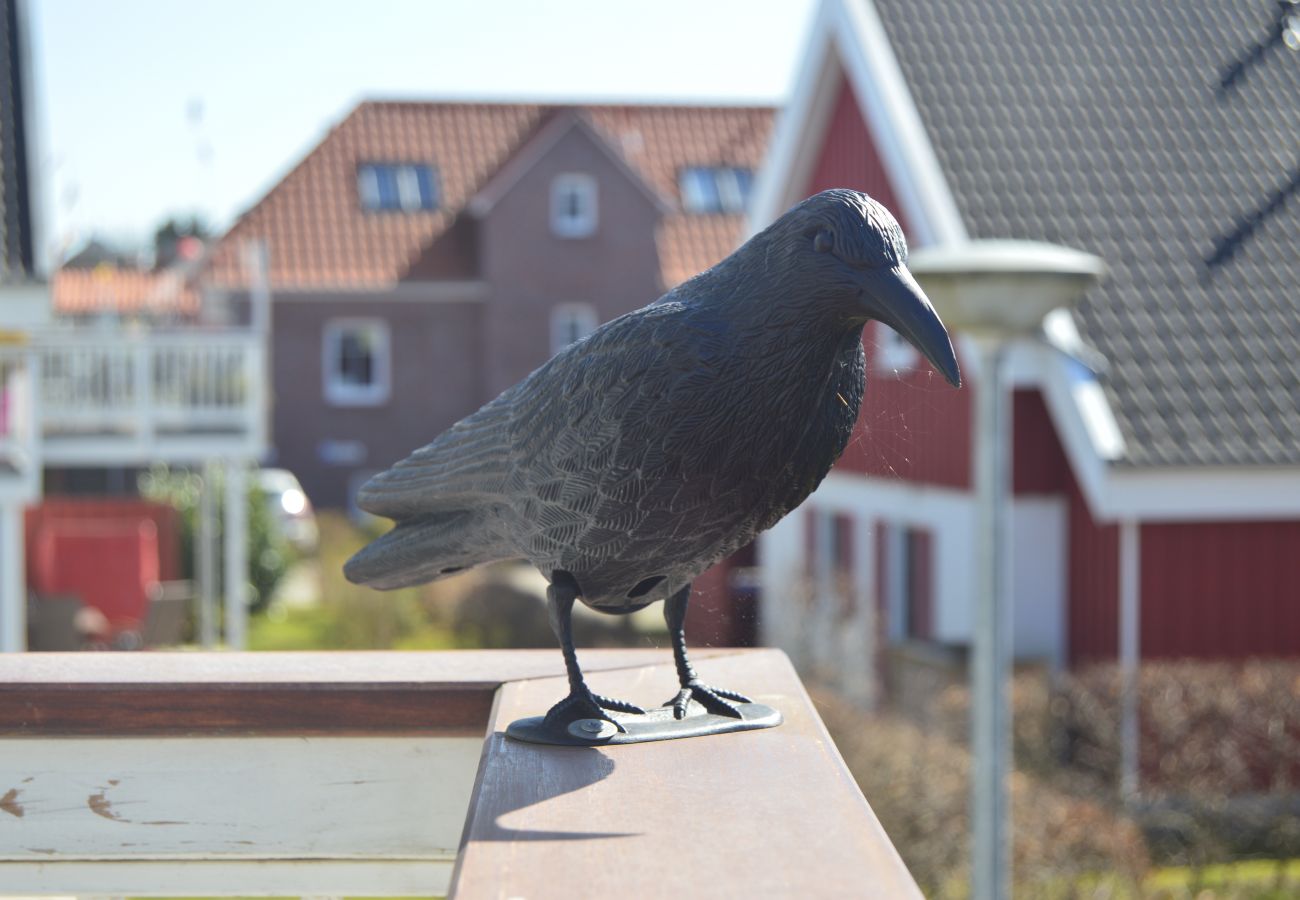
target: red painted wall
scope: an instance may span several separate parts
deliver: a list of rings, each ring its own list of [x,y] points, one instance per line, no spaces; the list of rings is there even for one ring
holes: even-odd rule
[[[1118,527],[1114,525],[1098,525],[1093,519],[1081,490],[1071,475],[1068,479],[1068,520],[1067,601],[1068,661],[1071,667],[1095,661],[1116,659],[1118,646]]]
[[[1012,411],[1013,453],[1013,492],[1017,495],[1063,494],[1068,490],[1070,482],[1069,466],[1041,392],[1037,390],[1017,390],[1013,392]]]
[[[1146,524],[1141,527],[1141,644],[1143,659],[1189,657],[1240,659],[1255,656],[1300,656],[1300,521],[1265,522]]]
[[[840,469],[882,477],[893,477],[952,487],[968,487],[970,471],[970,390],[953,391],[924,361],[917,369],[900,377],[879,372],[871,365],[877,325],[873,322],[864,333],[868,356],[868,388],[853,440],[838,465]],[[848,187],[867,192],[893,212],[906,232],[908,227],[850,85],[842,80],[821,152],[805,189],[808,195],[833,187]]]

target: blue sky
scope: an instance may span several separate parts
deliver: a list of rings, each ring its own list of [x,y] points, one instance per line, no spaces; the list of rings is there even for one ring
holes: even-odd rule
[[[362,97],[782,102],[788,94],[815,0],[660,0],[654,3],[574,0],[434,0],[361,4],[348,0],[225,0],[220,4],[147,0],[29,0],[40,110],[47,232],[52,244],[76,244],[95,232],[119,241],[144,240],[167,214],[198,211],[219,229],[250,205]]]

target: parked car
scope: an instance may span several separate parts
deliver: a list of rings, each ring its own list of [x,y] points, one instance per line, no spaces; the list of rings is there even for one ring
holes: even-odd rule
[[[257,484],[265,496],[274,525],[294,548],[304,555],[315,554],[319,539],[318,528],[312,505],[295,475],[288,470],[276,468],[260,469],[257,476]]]

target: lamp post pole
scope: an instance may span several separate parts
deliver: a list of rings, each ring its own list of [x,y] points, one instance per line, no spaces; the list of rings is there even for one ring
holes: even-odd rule
[[[1016,339],[1036,335],[1047,312],[1073,303],[1104,270],[1098,257],[1067,248],[1026,241],[978,241],[925,249],[913,254],[909,265],[946,324],[972,338],[978,355],[974,453],[976,560],[971,668],[972,797],[972,895],[975,900],[1006,900],[1011,894],[1008,791],[1006,780],[1009,764],[1011,714],[1008,689],[1012,651],[1011,599],[1008,584],[1011,439],[1004,368],[1008,349]]]
[[[979,336],[974,343],[978,349],[980,378],[976,393],[975,487],[978,566],[975,617],[971,662],[972,792],[973,854],[972,897],[993,900],[1009,897],[1010,852],[1007,835],[1010,817],[1007,806],[1006,775],[1008,771],[1010,708],[1006,687],[1011,661],[1011,631],[1005,579],[1007,513],[1010,447],[1004,369],[1008,342],[995,336]]]

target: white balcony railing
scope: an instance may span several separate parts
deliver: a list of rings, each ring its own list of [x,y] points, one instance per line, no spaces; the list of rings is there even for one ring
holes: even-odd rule
[[[31,347],[2,351],[0,365],[32,353],[38,387],[35,406],[43,460],[46,465],[142,464],[155,460],[182,463],[225,455],[259,457],[266,443],[266,383],[263,341],[253,332],[213,332],[178,334],[143,333],[138,335],[53,332],[37,337]]]

